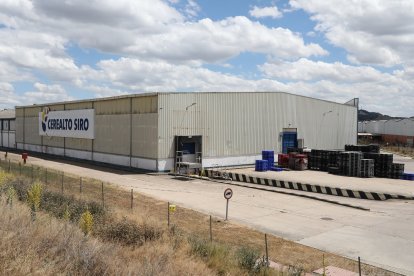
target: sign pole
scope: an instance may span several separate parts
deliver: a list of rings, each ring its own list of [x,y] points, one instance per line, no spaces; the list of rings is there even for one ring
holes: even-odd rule
[[[226,215],[225,220],[228,220],[228,211],[229,199],[227,199],[226,202]]]

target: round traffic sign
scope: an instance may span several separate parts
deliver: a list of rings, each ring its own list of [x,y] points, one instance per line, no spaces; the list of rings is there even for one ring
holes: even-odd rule
[[[232,189],[228,188],[224,191],[224,198],[226,199],[230,199],[232,197],[233,193]]]

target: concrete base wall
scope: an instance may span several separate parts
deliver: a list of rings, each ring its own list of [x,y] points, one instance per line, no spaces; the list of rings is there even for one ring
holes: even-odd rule
[[[256,159],[262,159],[262,155],[249,155],[247,156],[237,156],[223,157],[203,158],[202,163],[203,167],[210,168],[210,167],[225,166],[232,166],[249,165],[254,164]]]
[[[156,171],[157,169],[157,160],[135,157],[130,158],[129,156],[94,152],[69,149],[65,149],[57,147],[44,146],[27,144],[17,143],[17,149],[30,151],[53,155],[69,157],[83,160],[94,161],[103,163],[112,164],[119,166],[130,167],[147,170]]]
[[[260,155],[250,155],[246,156],[242,156],[220,157],[215,157],[203,158],[202,163],[203,168],[223,167],[230,166],[235,166],[250,165],[254,164],[256,159],[260,159],[263,157]],[[170,171],[174,169],[174,158],[169,158],[167,159],[162,159],[158,160],[158,171]]]
[[[47,154],[74,158],[84,160],[93,161],[122,166],[142,169],[154,171],[170,171],[174,169],[174,158],[160,159],[158,160],[145,158],[135,157],[130,158],[129,156],[103,153],[78,150],[69,149],[65,149],[57,147],[35,145],[27,144],[17,143],[17,149],[25,150]],[[256,159],[261,159],[261,155],[251,155],[247,156],[239,156],[223,157],[205,158],[201,161],[204,168],[210,168],[214,167],[250,165],[254,164]]]
[[[142,158],[133,157],[131,160],[131,166],[135,168],[139,168],[149,170],[156,171],[157,169],[157,161],[152,159],[148,159]]]

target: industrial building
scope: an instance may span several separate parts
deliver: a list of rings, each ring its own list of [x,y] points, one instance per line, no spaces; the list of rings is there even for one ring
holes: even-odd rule
[[[16,147],[15,140],[15,110],[6,109],[4,110],[0,110],[0,135],[0,147],[3,148],[14,148]]]
[[[373,137],[383,142],[394,144],[406,145],[410,146],[414,146],[414,118],[407,118],[405,119],[377,120],[378,121],[364,121],[358,123],[358,132],[362,134],[368,134]]]
[[[300,146],[317,149],[343,149],[345,144],[355,144],[357,139],[357,109],[354,102],[343,104],[280,92],[214,92],[180,93],[150,93],[107,98],[16,107],[16,145],[17,149],[82,159],[156,171],[171,171],[178,163],[196,167],[230,166],[252,164],[261,157],[262,150],[286,151],[287,147]]]

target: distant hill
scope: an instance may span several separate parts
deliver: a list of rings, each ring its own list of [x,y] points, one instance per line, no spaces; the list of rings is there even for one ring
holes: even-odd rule
[[[358,112],[358,121],[362,121],[377,120],[382,120],[397,119],[401,119],[405,117],[394,117],[387,115],[382,114],[377,112],[370,112],[366,110],[360,109]]]

